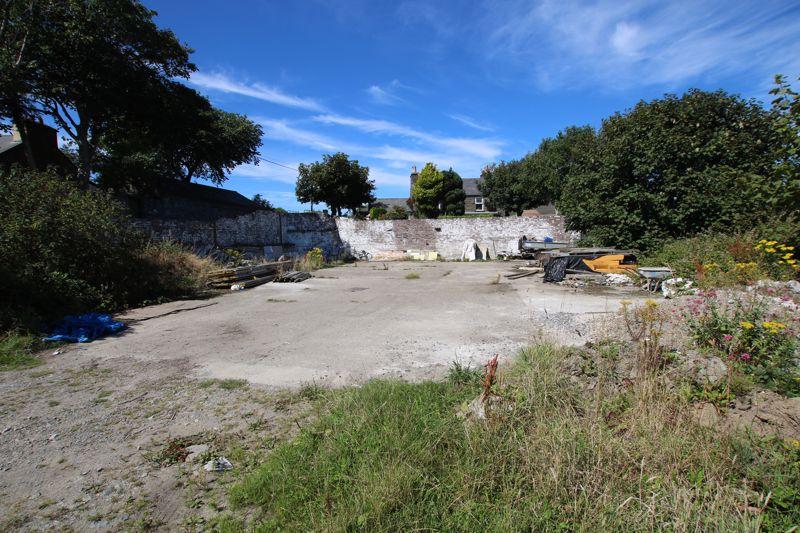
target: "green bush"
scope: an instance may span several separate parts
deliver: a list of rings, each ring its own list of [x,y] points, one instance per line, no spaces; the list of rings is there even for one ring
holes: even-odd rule
[[[403,220],[408,219],[408,211],[404,208],[400,206],[394,206],[382,217],[386,220]]]
[[[710,351],[728,363],[729,369],[729,379],[738,373],[749,375],[757,382],[780,393],[795,396],[800,394],[800,365],[798,361],[798,342],[794,328],[798,326],[793,317],[779,315],[769,312],[766,301],[757,296],[751,296],[746,299],[736,298],[722,303],[713,292],[689,299],[683,313],[690,333],[697,347]]]
[[[133,229],[122,206],[104,191],[79,189],[74,183],[49,173],[28,171],[15,167],[0,174],[0,281],[4,298],[0,308],[0,329],[38,327],[41,322],[88,310],[111,311],[169,297],[181,296],[193,291],[200,283],[197,273],[204,262],[172,244],[149,244],[143,235]]]
[[[766,234],[766,229],[757,229],[745,233],[733,234],[707,233],[689,238],[678,239],[666,242],[656,251],[641,258],[641,264],[649,266],[669,266],[678,276],[694,278],[704,287],[715,287],[749,283],[759,279],[772,279],[785,280],[798,276],[798,262],[793,259],[794,246],[775,240],[768,240],[760,237]]]
[[[387,208],[376,206],[371,208],[369,212],[369,216],[370,220],[382,220],[387,213]]]

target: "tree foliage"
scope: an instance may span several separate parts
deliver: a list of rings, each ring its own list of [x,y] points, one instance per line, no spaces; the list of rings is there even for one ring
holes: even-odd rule
[[[481,190],[493,207],[506,214],[520,214],[523,210],[552,203],[560,196],[561,190],[566,180],[580,166],[580,161],[590,153],[595,143],[595,132],[590,126],[574,127],[567,128],[552,138],[544,138],[536,150],[520,159],[488,166],[482,172]]]
[[[451,168],[445,171],[441,171],[432,163],[427,163],[420,173],[411,191],[413,204],[415,209],[419,215],[428,218],[435,218],[442,214],[460,215],[464,213],[464,202],[465,194],[463,190],[463,181],[459,174]]]
[[[242,115],[223,111],[213,107],[208,99],[180,83],[170,82],[154,88],[149,96],[152,102],[125,120],[109,128],[99,140],[104,152],[99,167],[101,181],[104,185],[145,184],[149,181],[160,179],[179,179],[186,182],[196,179],[205,179],[219,185],[226,180],[228,173],[241,164],[258,164],[259,158],[258,148],[261,144],[262,128]]]
[[[800,151],[797,95],[780,79],[773,110],[764,109],[759,103],[720,91],[711,92],[691,90],[681,96],[670,95],[648,102],[641,101],[631,109],[605,119],[596,133],[591,127],[569,127],[554,138],[543,140],[537,149],[521,159],[490,166],[484,169],[482,191],[500,211],[519,213],[524,209],[553,201],[566,218],[568,228],[580,231],[586,243],[652,249],[666,238],[680,237],[716,229],[748,229],[779,213],[787,213],[798,210],[797,162]]]
[[[375,200],[373,193],[375,187],[374,181],[369,179],[369,168],[359,165],[358,160],[350,160],[347,154],[339,152],[332,155],[328,154],[323,155],[323,160],[309,164],[301,164],[298,169],[299,174],[296,184],[296,198],[303,203],[324,203],[328,205],[332,214],[336,216],[341,215],[343,209],[355,210],[365,204]]]
[[[260,128],[242,116],[215,110],[206,99],[177,81],[197,69],[189,60],[191,50],[170,31],[158,27],[153,20],[155,13],[137,0],[0,0],[0,116],[11,119],[20,131],[27,148],[26,121],[41,116],[48,116],[74,145],[79,181],[85,184],[102,169],[105,181],[116,184],[133,180],[146,180],[154,177],[190,180],[195,177],[220,183],[228,172],[238,164],[255,162],[261,134]]]

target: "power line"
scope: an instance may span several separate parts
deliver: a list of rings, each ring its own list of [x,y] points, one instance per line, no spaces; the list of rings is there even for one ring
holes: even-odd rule
[[[295,167],[291,167],[287,165],[273,161],[270,160],[262,157],[258,157],[259,160],[278,166],[291,170],[295,171],[299,170]]]

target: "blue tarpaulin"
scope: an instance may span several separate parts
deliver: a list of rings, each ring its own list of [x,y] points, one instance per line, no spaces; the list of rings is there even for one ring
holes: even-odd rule
[[[97,313],[87,313],[79,316],[66,316],[53,330],[50,336],[46,337],[43,341],[89,342],[97,338],[118,332],[125,328],[125,323],[114,321],[110,315]]]

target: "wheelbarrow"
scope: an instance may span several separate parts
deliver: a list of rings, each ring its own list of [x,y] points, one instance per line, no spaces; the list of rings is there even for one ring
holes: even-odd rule
[[[660,288],[663,281],[673,276],[673,271],[667,267],[641,267],[637,269],[638,274],[643,277],[646,281],[645,289],[651,292],[657,292]]]

